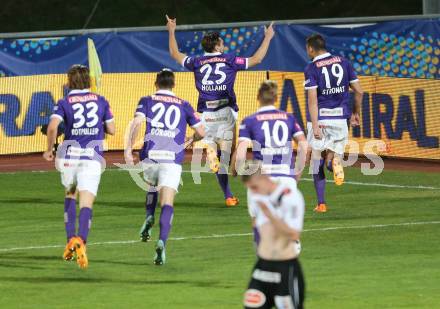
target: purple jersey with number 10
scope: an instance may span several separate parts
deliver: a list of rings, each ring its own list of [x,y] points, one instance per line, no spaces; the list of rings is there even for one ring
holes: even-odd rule
[[[264,172],[273,176],[293,176],[294,164],[294,159],[292,143],[294,137],[304,134],[302,129],[298,124],[294,116],[284,111],[279,110],[272,106],[266,106],[261,108],[255,113],[243,119],[240,127],[239,136],[239,140],[252,141],[253,158],[262,162],[262,167]]]
[[[206,53],[202,56],[192,57],[187,57],[183,60],[182,65],[189,70],[194,72],[196,88],[199,92],[199,96],[197,110],[198,112],[211,111],[215,111],[228,106],[238,112],[238,109],[234,87],[235,80],[237,71],[248,69],[248,59],[236,56],[232,54],[214,53]]]
[[[58,153],[61,153],[63,159],[102,160],[103,142],[105,135],[105,122],[109,122],[113,121],[113,116],[108,102],[103,96],[93,93],[88,89],[82,90],[73,90],[64,98],[59,100],[53,111],[52,117],[58,118],[64,122],[65,129],[64,136],[65,134],[63,145],[60,146]]]
[[[305,90],[317,89],[318,103],[318,120],[329,119],[348,119],[350,115],[349,96],[350,84],[358,81],[356,74],[350,62],[343,57],[325,53],[314,58],[312,62],[305,67]],[[309,113],[307,117],[310,122]]]
[[[184,158],[184,143],[187,124],[194,128],[201,125],[200,119],[190,104],[190,103],[175,96],[172,91],[160,90],[151,96],[141,98],[136,109],[135,116],[140,116],[145,117],[147,121],[145,135],[144,144],[140,153],[140,159],[151,162],[164,163],[172,163],[181,164]]]

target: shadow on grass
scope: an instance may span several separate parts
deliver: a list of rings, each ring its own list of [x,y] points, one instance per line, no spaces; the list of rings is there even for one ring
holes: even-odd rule
[[[117,277],[107,278],[100,278],[80,277],[84,274],[79,275],[81,276],[71,277],[73,276],[65,277],[3,277],[0,279],[4,282],[17,283],[46,284],[73,283],[106,284],[115,284],[152,285],[184,285],[196,287],[220,287],[217,281],[202,281],[180,280],[156,280],[148,281],[148,279],[142,280],[136,279],[132,280],[128,279],[121,279]]]

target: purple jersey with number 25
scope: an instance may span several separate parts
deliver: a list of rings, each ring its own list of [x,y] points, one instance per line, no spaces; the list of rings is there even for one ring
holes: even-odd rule
[[[312,62],[306,66],[304,74],[305,76],[305,90],[317,89],[318,103],[318,119],[347,119],[350,117],[349,96],[349,84],[359,81],[350,62],[343,57],[325,53],[314,58]]]
[[[277,109],[273,106],[267,106],[261,108],[255,113],[243,119],[240,127],[239,136],[239,140],[243,140],[252,141],[253,147],[253,159],[262,161],[263,167],[263,171],[267,166],[267,173],[273,176],[293,176],[294,160],[293,156],[292,141],[294,137],[304,134],[302,129],[298,124],[294,116],[286,112]]]
[[[184,158],[184,143],[187,123],[192,127],[196,127],[201,124],[199,117],[195,112],[190,103],[175,96],[172,91],[160,90],[151,96],[141,98],[136,109],[135,116],[141,116],[147,119],[144,144],[140,154],[140,159],[144,161],[163,163],[174,163],[181,164]]]
[[[113,116],[108,102],[104,97],[89,91],[88,88],[83,90],[73,90],[64,98],[59,100],[53,111],[52,117],[58,118],[64,122],[65,128],[63,144],[60,149],[64,159],[93,159],[98,160],[102,157],[103,143],[105,135],[105,130],[104,123],[113,121]]]
[[[196,87],[199,93],[197,112],[211,111],[215,111],[228,106],[238,111],[235,92],[234,91],[234,85],[237,71],[247,69],[248,65],[248,59],[236,56],[232,54],[214,53],[206,53],[202,56],[192,57],[187,56],[183,61],[182,65],[189,70],[194,72]]]

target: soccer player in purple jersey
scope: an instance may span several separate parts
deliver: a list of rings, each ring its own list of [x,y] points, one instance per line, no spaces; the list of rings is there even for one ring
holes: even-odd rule
[[[324,172],[324,166],[334,174],[335,185],[342,185],[344,178],[344,173],[342,165],[342,159],[348,138],[348,132],[347,119],[350,119],[351,126],[359,126],[359,115],[363,92],[355,72],[350,62],[341,56],[332,55],[327,51],[324,38],[318,34],[313,34],[306,39],[306,47],[307,53],[312,62],[305,67],[305,87],[307,94],[309,113],[309,117],[307,126],[308,134],[307,138],[310,146],[311,163],[313,167],[313,178],[318,200],[318,204],[315,209],[316,212],[326,212],[327,208],[324,197],[326,180]],[[354,93],[354,107],[350,116],[349,97],[350,87]]]
[[[146,198],[146,218],[140,234],[142,240],[147,241],[151,239],[151,231],[155,221],[154,215],[157,201],[159,197],[161,209],[160,220],[160,231],[159,238],[156,244],[156,253],[153,264],[162,265],[166,262],[165,247],[171,228],[174,211],[174,199],[181,179],[182,165],[184,158],[184,148],[187,123],[196,131],[191,140],[196,141],[202,139],[205,133],[203,124],[189,102],[177,97],[172,91],[175,85],[175,77],[173,72],[164,68],[157,76],[155,83],[157,90],[153,95],[141,98],[138,104],[130,131],[128,144],[125,151],[126,162],[133,162],[132,149],[142,122],[147,120],[144,142],[140,155],[144,172],[144,177],[147,183],[151,186]]]
[[[78,265],[82,268],[88,268],[88,259],[86,253],[86,244],[92,218],[92,208],[99,186],[103,160],[102,155],[105,133],[115,135],[115,126],[112,113],[108,102],[105,98],[95,93],[90,92],[90,82],[89,69],[82,65],[73,65],[68,72],[68,86],[70,90],[66,97],[58,101],[50,118],[47,134],[48,146],[42,157],[48,161],[54,161],[53,150],[57,134],[58,127],[62,121],[65,127],[64,140],[58,149],[56,160],[57,169],[61,171],[61,180],[66,190],[64,212],[64,218],[67,237],[67,244],[63,256],[66,261],[72,260],[76,257]],[[76,215],[76,200],[79,192],[79,222],[78,234],[75,227]]]
[[[202,113],[202,119],[206,129],[206,136],[203,140],[207,147],[207,156],[212,171],[216,173],[219,184],[223,190],[226,206],[238,206],[238,200],[231,192],[228,179],[228,170],[230,158],[235,142],[235,129],[238,110],[234,88],[235,78],[238,71],[247,69],[260,63],[266,55],[271,40],[274,35],[273,22],[265,31],[265,35],[260,47],[252,57],[246,58],[238,57],[233,54],[224,54],[224,42],[218,32],[212,32],[205,35],[202,40],[202,46],[205,52],[203,56],[191,57],[180,52],[175,36],[176,20],[166,16],[169,35],[169,47],[171,56],[184,67],[194,73],[196,87],[199,93],[199,97],[197,111]]]
[[[245,160],[248,146],[252,143],[253,159],[261,162],[262,172],[270,176],[276,182],[282,178],[284,182],[290,183],[294,187],[299,179],[306,160],[307,146],[307,142],[303,130],[296,121],[294,115],[277,109],[274,105],[277,100],[277,84],[273,81],[268,80],[262,83],[259,89],[257,98],[260,104],[260,108],[253,114],[243,119],[240,126],[238,147],[233,157],[232,164],[233,174],[237,174],[237,169],[239,170]],[[256,208],[255,202],[248,189],[247,196],[249,213],[252,219],[254,231],[254,240],[258,245],[259,235],[255,225],[255,214],[252,210]],[[292,142],[294,141],[298,144],[298,152],[296,164],[295,165]]]

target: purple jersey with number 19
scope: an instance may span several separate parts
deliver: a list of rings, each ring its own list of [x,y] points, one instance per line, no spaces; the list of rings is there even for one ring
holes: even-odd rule
[[[202,56],[192,57],[186,56],[181,64],[189,70],[194,72],[196,87],[199,92],[199,96],[197,110],[198,112],[211,111],[215,111],[223,108],[227,106],[231,107],[233,110],[238,111],[234,86],[237,71],[248,69],[248,59],[236,56],[232,54],[214,53],[206,53]]]
[[[147,120],[144,143],[140,155],[141,160],[147,159],[148,161],[162,163],[172,163],[181,164],[184,158],[184,143],[187,124],[194,128],[201,125],[200,119],[190,104],[190,103],[175,96],[173,92],[166,90],[160,90],[151,96],[141,98],[136,110],[135,115],[145,117]]]
[[[105,127],[104,123],[113,121],[113,116],[108,102],[103,96],[93,93],[88,89],[82,90],[73,90],[64,98],[59,100],[53,111],[52,117],[58,118],[64,122],[65,129],[64,136],[65,134],[63,145],[61,145],[58,152],[62,157],[62,159],[101,160],[103,148],[103,142],[105,135]]]
[[[356,74],[350,62],[343,57],[325,53],[314,58],[312,62],[306,66],[304,74],[305,76],[305,90],[317,89],[318,101],[318,120],[329,119],[347,119],[350,117],[349,94],[350,83],[358,82]],[[309,113],[306,120],[310,121]]]
[[[294,137],[304,134],[302,129],[298,124],[294,116],[284,111],[279,110],[272,106],[266,106],[260,108],[257,112],[243,119],[240,127],[239,136],[239,140],[246,141],[252,141],[253,158],[262,162],[263,173],[264,172],[273,176],[294,176],[294,158],[292,146],[292,141]]]

